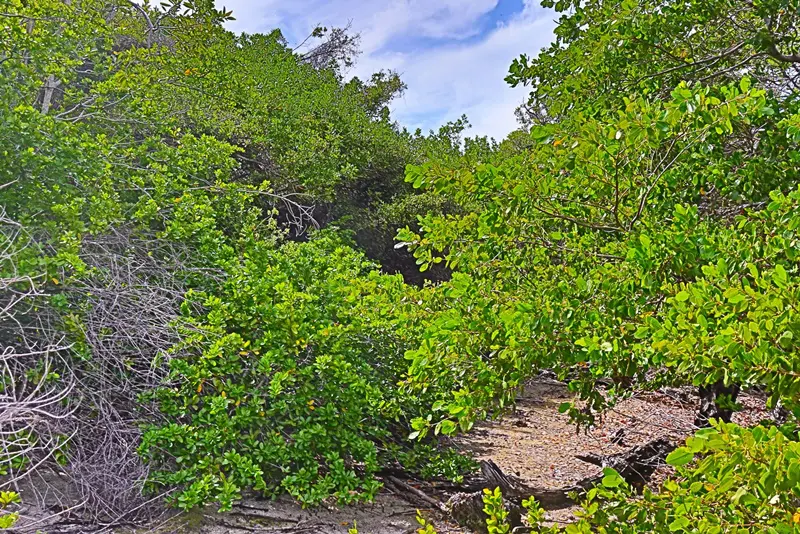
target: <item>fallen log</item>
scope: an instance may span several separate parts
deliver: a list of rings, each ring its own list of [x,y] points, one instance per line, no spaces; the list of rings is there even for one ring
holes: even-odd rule
[[[485,489],[493,490],[499,487],[507,499],[515,499],[521,503],[521,500],[533,497],[544,507],[550,509],[559,509],[573,504],[568,494],[581,488],[573,486],[562,488],[545,488],[529,485],[516,477],[505,473],[492,460],[480,461],[481,475],[479,479],[471,480],[472,491],[481,491]]]
[[[421,508],[431,508],[438,511],[447,513],[447,508],[442,502],[432,497],[420,490],[393,476],[389,476],[384,479],[384,486],[394,493],[412,504]]]
[[[663,464],[666,457],[675,448],[675,444],[665,438],[661,438],[635,447],[626,452],[604,456],[591,454],[575,456],[580,460],[604,468],[613,468],[632,486],[639,488],[648,482],[654,471]],[[602,480],[602,474],[593,477],[589,477],[578,482],[577,485],[585,489],[597,484]]]
[[[719,401],[723,398],[727,398],[729,404],[735,402],[739,394],[741,389],[738,384],[725,385],[723,381],[704,386],[700,386],[698,391],[700,398],[700,406],[694,422],[695,427],[702,428],[710,426],[710,420],[715,419],[730,423],[733,411],[729,406],[720,406]]]
[[[483,511],[483,491],[468,493],[457,493],[450,498],[446,505],[449,516],[455,523],[472,531],[485,534],[487,530],[486,523],[486,515]],[[522,520],[523,512],[520,499],[506,498],[504,493],[504,500],[505,508],[509,513],[507,520],[512,529],[523,525]]]

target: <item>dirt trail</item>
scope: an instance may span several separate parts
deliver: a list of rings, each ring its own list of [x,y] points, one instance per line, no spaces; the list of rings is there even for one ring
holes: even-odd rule
[[[662,437],[680,442],[695,430],[693,423],[697,408],[697,398],[686,389],[657,393],[643,393],[621,402],[591,429],[578,431],[567,415],[558,413],[558,406],[573,397],[564,383],[547,380],[541,380],[529,385],[519,399],[514,412],[496,421],[479,424],[468,435],[459,437],[454,446],[481,459],[491,459],[507,473],[515,475],[532,486],[555,488],[568,486],[582,479],[599,473],[600,468],[577,459],[577,455],[592,453],[602,455],[617,453]],[[346,534],[355,519],[362,534],[410,534],[416,531],[415,508],[392,494],[383,493],[375,504],[330,511],[305,511],[287,501],[266,504],[268,511],[254,512],[252,506],[264,510],[265,502],[251,504],[248,513],[229,514],[222,524],[216,515],[206,514],[188,531],[215,534],[245,532],[277,533],[316,532],[323,534]],[[742,424],[752,424],[765,415],[763,411],[763,400],[744,394],[740,400],[746,409],[734,416],[734,420]],[[551,521],[564,522],[572,520],[575,508],[547,512]],[[453,525],[434,521],[440,534],[457,534],[465,531]],[[655,474],[656,480],[665,477],[670,471],[665,467]],[[265,520],[252,517],[254,513],[262,513],[271,518]]]
[[[600,474],[601,468],[577,459],[578,454],[608,455],[623,452],[637,446],[663,437],[679,443],[695,431],[694,420],[699,400],[689,389],[655,393],[642,393],[623,401],[611,410],[592,428],[578,431],[567,415],[558,413],[558,405],[573,398],[565,384],[554,381],[543,380],[530,384],[519,399],[514,412],[497,421],[480,424],[468,435],[460,438],[457,443],[466,451],[470,451],[479,459],[491,459],[505,472],[515,475],[530,485],[545,488],[557,488],[569,486],[584,478]],[[734,421],[744,425],[752,425],[765,416],[763,399],[746,394],[739,398],[745,410],[734,415]],[[563,522],[572,519],[575,508],[547,512],[549,520]],[[666,465],[656,472],[652,480],[655,485],[671,471]]]
[[[592,453],[602,455],[618,453],[660,437],[678,440],[693,432],[694,399],[683,400],[662,394],[650,394],[626,400],[609,412],[591,429],[577,431],[567,415],[558,413],[558,406],[572,397],[565,385],[555,382],[538,382],[527,387],[514,412],[500,420],[480,425],[469,435],[460,440],[461,446],[473,452],[480,459],[492,459],[506,472],[511,473],[536,486],[557,488],[571,485],[579,480],[598,473],[599,468],[577,459],[576,455]]]

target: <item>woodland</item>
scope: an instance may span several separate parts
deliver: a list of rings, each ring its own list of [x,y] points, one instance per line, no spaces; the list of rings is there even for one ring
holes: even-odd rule
[[[120,0],[0,0],[0,527],[43,533],[24,506],[58,497],[50,513],[85,530],[144,524],[165,508],[189,511],[211,505],[222,514],[245,496],[288,497],[306,507],[367,503],[389,486],[431,499],[402,481],[404,475],[474,486],[483,531],[494,534],[517,532],[615,533],[656,532],[800,534],[800,0],[541,0],[557,20],[553,45],[510,64],[507,84],[529,88],[529,97],[517,111],[520,128],[501,141],[468,135],[466,116],[428,133],[408,131],[391,117],[390,104],[407,88],[397,73],[381,70],[365,80],[345,75],[358,56],[358,37],[346,28],[317,28],[302,47],[291,46],[280,33],[235,35],[224,26],[235,15],[210,0],[166,0],[163,4]],[[559,406],[581,432],[634,392],[684,387],[697,396],[696,433],[683,443],[655,443],[602,463],[602,475],[568,491],[580,509],[569,525],[544,521],[549,495],[519,484],[449,447],[450,439],[511,410],[526,383],[544,372],[569,385],[573,398]],[[742,391],[762,394],[771,417],[749,427],[730,422]],[[644,453],[672,467],[670,476],[653,486],[639,460]],[[436,532],[421,516],[419,533]]]

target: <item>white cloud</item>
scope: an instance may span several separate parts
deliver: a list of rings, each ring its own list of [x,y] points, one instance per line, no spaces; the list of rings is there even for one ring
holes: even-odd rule
[[[225,7],[233,10],[238,20],[230,25],[232,30],[251,32],[264,31],[263,23],[279,23],[282,29],[288,30],[289,37],[299,38],[307,34],[318,24],[333,26],[342,26],[352,20],[356,31],[361,31],[365,52],[370,53],[381,46],[394,35],[407,34],[439,38],[463,38],[467,36],[471,26],[477,18],[492,10],[499,0],[333,0],[221,0],[226,2]]]
[[[233,10],[238,20],[229,26],[234,31],[263,32],[279,26],[291,42],[301,41],[316,25],[343,26],[351,21],[353,30],[361,33],[362,56],[350,74],[365,77],[380,69],[398,70],[409,89],[394,105],[394,116],[408,128],[421,127],[426,130],[466,113],[473,125],[470,135],[489,135],[499,139],[517,127],[513,111],[524,99],[526,92],[523,88],[511,89],[503,80],[513,59],[522,53],[534,54],[552,40],[553,13],[536,7],[531,0],[526,0],[524,9],[502,24],[478,36],[481,18],[494,9],[498,0],[292,0],[225,0],[225,7]],[[412,44],[416,38],[428,47],[410,47],[405,51],[392,51],[391,44],[399,39]],[[431,38],[437,45],[431,47]]]

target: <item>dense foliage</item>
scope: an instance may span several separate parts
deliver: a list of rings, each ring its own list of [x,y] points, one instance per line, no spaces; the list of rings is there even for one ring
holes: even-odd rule
[[[301,244],[288,244],[276,251],[273,247],[254,247],[215,293],[191,293],[184,306],[203,310],[199,316],[191,316],[181,348],[187,355],[172,360],[170,380],[176,385],[154,391],[164,413],[172,423],[146,432],[141,447],[146,456],[168,454],[170,471],[154,475],[154,481],[189,485],[178,501],[186,509],[216,499],[226,508],[247,486],[270,493],[287,492],[303,503],[316,503],[333,494],[342,503],[373,497],[379,485],[371,476],[379,469],[377,444],[391,439],[390,426],[407,408],[394,385],[403,365],[403,341],[393,336],[387,320],[379,316],[365,316],[356,305],[377,283],[385,287],[387,296],[402,296],[402,281],[393,277],[368,276],[369,265],[354,251],[327,238]]]
[[[452,280],[438,289],[449,298],[449,309],[426,329],[423,345],[411,352],[410,389],[436,387],[440,399],[432,406],[433,418],[413,420],[415,432],[468,430],[474,421],[512,403],[517,389],[539,368],[553,368],[582,399],[561,407],[579,421],[591,422],[596,413],[635,389],[692,384],[713,400],[697,418],[699,427],[714,418],[728,419],[740,388],[762,388],[781,420],[800,414],[798,339],[798,162],[797,35],[798,7],[794,2],[637,2],[599,1],[543,2],[562,13],[554,45],[532,60],[524,55],[511,66],[508,82],[532,86],[531,98],[519,111],[537,145],[516,155],[460,166],[434,161],[408,168],[407,181],[473,207],[467,214],[429,214],[420,223],[420,230],[402,229],[397,236],[424,265],[443,262],[453,270]],[[657,494],[590,493],[586,522],[569,527],[568,531],[794,531],[798,521],[793,445],[798,435],[790,428],[745,430],[723,424],[716,434],[701,433],[690,442],[691,451],[705,456],[695,469],[684,469]],[[730,502],[729,514],[697,520],[723,507]],[[785,458],[771,446],[779,442]]]
[[[800,461],[796,436],[788,438],[774,427],[768,429],[760,426],[749,429],[723,423],[719,427],[701,430],[687,441],[687,446],[674,450],[667,461],[678,467],[677,480],[666,480],[658,494],[646,488],[641,499],[635,499],[632,490],[612,471],[604,478],[603,487],[591,492],[584,506],[585,519],[573,526],[574,532],[590,532],[599,527],[608,532],[674,532],[678,531],[707,532],[797,532],[800,528],[796,505],[800,484]],[[616,520],[626,518],[631,523]]]
[[[405,87],[394,73],[380,72],[367,81],[343,79],[338,69],[351,61],[358,40],[339,29],[317,29],[303,52],[293,50],[277,31],[267,35],[233,35],[221,26],[231,16],[208,2],[178,1],[159,6],[101,0],[12,2],[3,9],[0,202],[3,206],[3,346],[7,353],[3,384],[12,401],[4,405],[10,425],[1,460],[10,485],[34,466],[54,465],[84,499],[84,508],[100,520],[145,512],[154,492],[170,495],[184,508],[216,500],[225,506],[249,487],[271,495],[285,491],[307,504],[333,496],[342,503],[373,496],[379,485],[372,476],[383,463],[405,461],[420,469],[419,453],[406,440],[408,414],[422,414],[423,400],[398,390],[413,325],[402,335],[395,325],[418,315],[398,311],[416,302],[399,277],[381,277],[344,236],[319,236],[304,244],[286,242],[289,237],[307,241],[307,230],[355,214],[364,218],[402,197],[403,224],[413,219],[412,189],[403,182],[404,165],[434,152],[459,154],[460,124],[429,136],[403,131],[390,121],[387,103]],[[427,469],[457,476],[464,465],[445,454]],[[394,231],[372,225],[391,242]]]
[[[524,127],[502,142],[462,138],[466,117],[427,135],[407,132],[391,121],[388,104],[406,88],[394,72],[378,72],[368,80],[344,79],[341,68],[353,62],[358,38],[340,29],[316,29],[306,49],[292,48],[279,33],[236,36],[222,27],[231,15],[207,0],[173,0],[160,6],[113,0],[7,0],[0,16],[0,338],[3,348],[0,467],[5,488],[40,469],[57,469],[94,519],[134,519],[163,497],[185,509],[214,502],[227,509],[248,490],[271,496],[286,493],[305,505],[372,499],[381,469],[402,467],[427,477],[458,478],[474,466],[470,460],[443,449],[437,436],[469,431],[477,420],[500,414],[514,402],[520,387],[540,370],[553,369],[577,396],[561,408],[582,424],[637,389],[695,385],[707,403],[698,415],[699,432],[667,459],[678,471],[658,492],[634,493],[613,470],[585,496],[584,514],[567,532],[796,532],[800,526],[798,434],[792,422],[800,415],[800,118],[797,2],[544,0],[560,13],[555,43],[534,60],[524,55],[512,64],[507,81],[531,87],[530,100],[518,111]],[[727,422],[742,387],[764,391],[777,421],[745,430]],[[509,532],[500,492],[485,495],[490,532]],[[13,522],[16,494],[2,493],[3,522]],[[542,510],[529,500],[529,522],[539,524]]]

